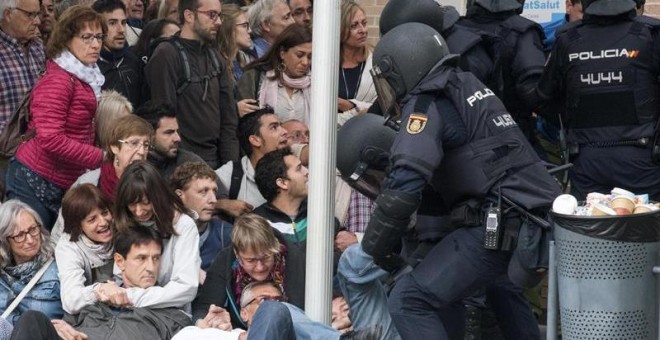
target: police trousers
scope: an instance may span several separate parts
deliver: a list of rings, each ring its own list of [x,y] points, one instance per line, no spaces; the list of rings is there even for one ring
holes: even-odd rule
[[[402,339],[450,339],[447,330],[457,326],[444,324],[441,315],[454,308],[457,314],[462,314],[462,299],[471,295],[482,287],[496,315],[501,329],[507,339],[540,339],[538,324],[530,307],[523,295],[523,289],[512,284],[507,276],[507,266],[512,253],[508,252],[490,250],[483,248],[484,227],[478,227],[460,228],[451,233],[433,248],[414,270],[398,280],[390,295],[389,308],[392,319]]]

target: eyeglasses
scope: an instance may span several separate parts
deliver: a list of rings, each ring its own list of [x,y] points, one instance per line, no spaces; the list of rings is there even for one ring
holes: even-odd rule
[[[236,26],[241,26],[245,28],[247,30],[249,30],[250,26],[249,22],[246,22],[242,23],[236,24]]]
[[[210,20],[214,22],[219,18],[221,17],[219,12],[211,10],[209,11],[196,10],[197,13],[201,13],[206,15]],[[221,20],[222,22],[222,19]]]
[[[33,20],[39,16],[40,12],[41,11],[33,11],[35,12],[28,11],[18,7],[14,7],[14,9],[18,10],[24,13],[29,19]]]
[[[33,237],[36,237],[41,234],[41,225],[37,224],[30,227],[25,231],[23,231],[17,234],[12,236],[7,237],[17,243],[21,243],[25,241],[28,234]]]
[[[286,297],[279,295],[281,296],[275,296],[261,295],[254,298],[241,307],[244,308],[257,301],[257,305],[259,305],[264,301],[272,301],[285,302],[287,301]]]
[[[244,258],[240,256],[236,256],[241,264],[246,267],[255,267],[258,262],[265,266],[273,259],[274,255],[272,254],[267,254],[269,255],[264,255],[260,257],[250,258]]]
[[[127,145],[130,149],[135,150],[139,148],[140,147],[144,148],[145,150],[149,150],[151,143],[147,142],[142,142],[138,140],[133,140],[129,141],[125,140],[118,140],[118,142]]]
[[[84,34],[79,37],[85,44],[91,44],[94,39],[98,41],[101,45],[103,43],[104,39],[106,36],[103,34],[96,34],[96,35],[89,33],[85,34]]]

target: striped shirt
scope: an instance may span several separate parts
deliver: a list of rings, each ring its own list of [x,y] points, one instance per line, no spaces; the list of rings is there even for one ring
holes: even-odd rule
[[[27,46],[27,57],[24,49],[17,40],[11,37],[0,29],[0,71],[0,131],[4,126],[6,121],[17,108],[27,91],[31,89],[39,78],[41,71],[45,66],[45,53],[43,44],[41,40],[36,38],[31,40]]]

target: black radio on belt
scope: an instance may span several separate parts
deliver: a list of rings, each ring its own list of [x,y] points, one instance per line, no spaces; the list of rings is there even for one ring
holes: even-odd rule
[[[498,202],[496,207],[491,206],[486,212],[485,221],[484,245],[483,243],[484,249],[498,250],[500,244],[502,231],[501,220],[501,191],[498,190]]]
[[[487,210],[485,222],[486,228],[484,236],[484,248],[489,249],[495,250],[499,249],[500,237],[501,233],[500,216],[500,209],[496,207],[492,207]]]

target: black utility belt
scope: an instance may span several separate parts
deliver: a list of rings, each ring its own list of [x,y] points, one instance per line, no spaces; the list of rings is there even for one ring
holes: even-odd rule
[[[652,148],[653,144],[653,137],[644,137],[636,139],[629,140],[607,141],[598,142],[580,143],[568,142],[569,154],[577,154],[582,147],[586,147],[603,148],[623,146],[631,146],[643,148]]]

